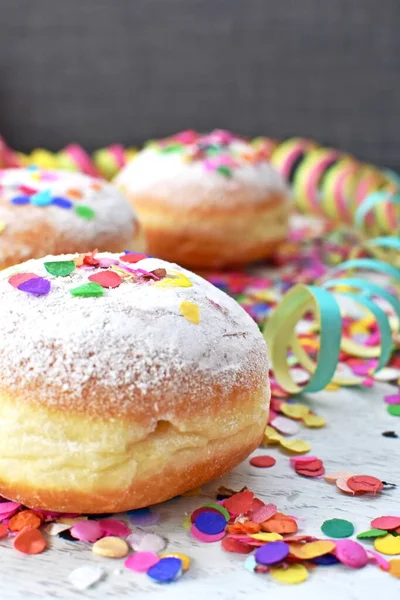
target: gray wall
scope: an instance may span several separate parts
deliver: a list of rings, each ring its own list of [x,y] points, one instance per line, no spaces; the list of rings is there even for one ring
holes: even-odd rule
[[[264,134],[283,138],[296,134],[315,137],[321,141],[356,153],[360,158],[400,168],[400,0],[1,0],[0,23],[0,131],[12,145],[24,150],[40,145],[57,149],[73,139],[91,149],[116,141],[132,145],[152,136],[160,136],[188,127],[205,130],[215,127],[229,128],[244,134]]]

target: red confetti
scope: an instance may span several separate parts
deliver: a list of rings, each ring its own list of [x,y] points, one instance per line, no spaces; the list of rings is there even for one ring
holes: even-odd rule
[[[375,519],[371,522],[371,527],[377,529],[389,531],[396,529],[400,526],[400,517],[392,516],[383,516]]]
[[[123,280],[116,272],[112,271],[102,271],[97,273],[90,275],[88,279],[92,282],[98,283],[100,285],[105,288],[115,288],[119,286],[123,281]]]
[[[33,273],[17,273],[9,278],[8,281],[13,287],[17,288],[23,283],[30,280],[35,278],[39,278],[39,276]]]
[[[97,255],[98,249],[97,249],[92,252],[85,254],[83,258],[83,264],[96,267],[99,266],[99,261],[100,260],[95,257],[96,253]]]
[[[236,494],[232,496],[224,501],[224,507],[231,513],[236,515],[240,515],[246,513],[252,508],[254,493],[249,491],[244,491]]]
[[[146,254],[134,253],[128,253],[120,256],[120,260],[124,262],[131,263],[136,263],[148,257],[147,256]]]
[[[221,543],[222,547],[225,551],[230,552],[241,554],[248,554],[253,551],[253,546],[243,543],[229,536],[223,539]]]
[[[24,185],[20,185],[19,187],[19,191],[23,194],[28,195],[33,195],[37,193],[38,191],[38,190]]]
[[[366,475],[361,475],[357,476],[353,476],[347,479],[347,484],[350,489],[358,493],[366,493],[370,492],[375,494],[383,489],[383,483],[378,479],[374,477]]]
[[[271,456],[265,455],[260,455],[254,457],[250,459],[250,464],[255,467],[262,468],[268,468],[274,466],[276,463],[276,459]]]

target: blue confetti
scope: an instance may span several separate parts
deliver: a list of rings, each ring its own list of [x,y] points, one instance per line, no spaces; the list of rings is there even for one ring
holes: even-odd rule
[[[17,196],[11,199],[11,202],[16,205],[25,205],[30,203],[30,196],[28,195],[20,195],[22,196]]]
[[[60,197],[53,197],[51,203],[53,205],[62,208],[67,209],[71,209],[73,205],[73,202],[72,202],[66,198]]]
[[[168,583],[173,581],[181,575],[182,571],[182,561],[175,557],[164,557],[166,558],[161,558],[159,562],[153,566],[147,571],[147,575],[154,581],[158,583]]]
[[[328,554],[313,558],[311,562],[320,566],[328,566],[336,564],[339,562],[337,558],[332,554]]]
[[[225,517],[221,514],[217,513],[213,511],[206,511],[197,516],[194,522],[194,524],[198,530],[205,534],[214,535],[220,533],[225,530],[226,525],[226,521]]]
[[[37,206],[46,206],[52,203],[52,200],[51,191],[46,189],[44,190],[36,193],[31,196],[31,203]]]

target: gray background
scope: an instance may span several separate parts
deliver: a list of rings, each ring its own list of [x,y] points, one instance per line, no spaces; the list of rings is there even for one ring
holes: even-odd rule
[[[400,169],[400,0],[0,0],[0,131],[11,144],[24,151],[39,145],[56,149],[73,140],[91,149],[119,141],[128,145],[190,127],[206,130],[215,127],[229,128],[248,135],[263,134],[282,138],[293,135],[305,135],[353,152],[360,158]]]

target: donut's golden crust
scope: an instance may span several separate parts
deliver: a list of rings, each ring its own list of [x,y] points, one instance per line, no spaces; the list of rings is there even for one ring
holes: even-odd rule
[[[144,230],[149,254],[161,257],[194,268],[217,268],[241,265],[264,258],[271,257],[286,238],[288,230],[289,203],[286,195],[278,192],[269,192],[264,199],[255,203],[250,189],[242,188],[227,193],[225,204],[214,204],[211,193],[204,197],[204,192],[193,187],[186,186],[179,190],[171,189],[169,194],[174,195],[174,203],[168,200],[168,188],[156,188],[146,193],[134,194],[125,191],[138,214]],[[195,207],[185,205],[185,198],[199,196],[199,201]],[[181,196],[181,203],[177,202]]]

